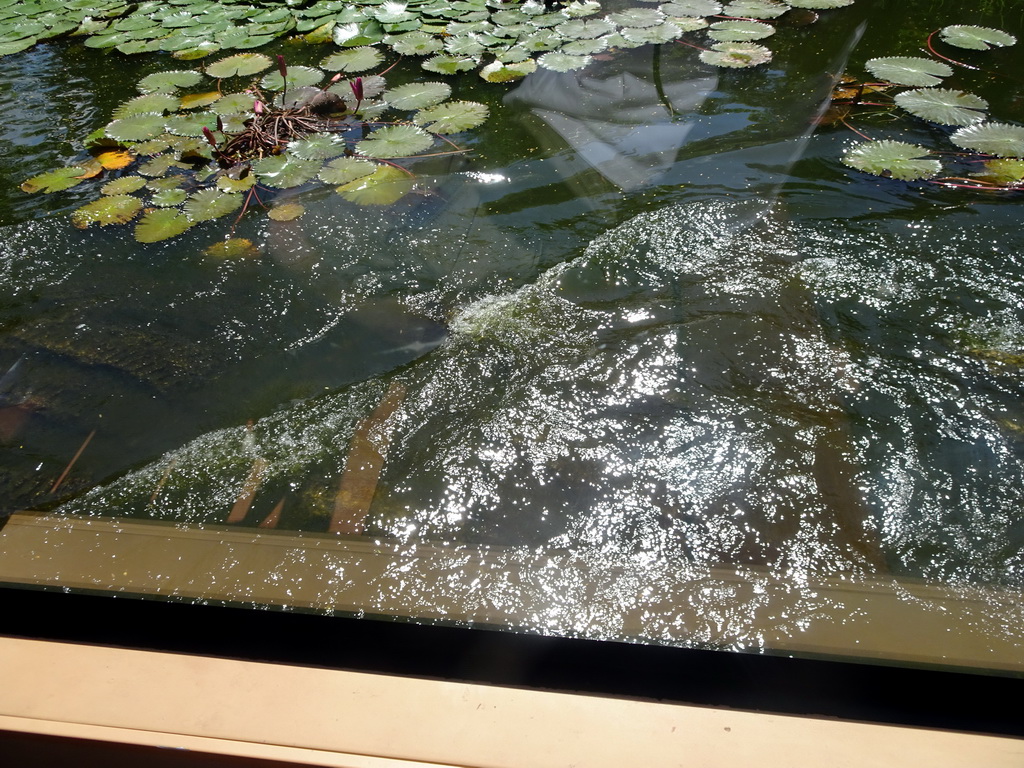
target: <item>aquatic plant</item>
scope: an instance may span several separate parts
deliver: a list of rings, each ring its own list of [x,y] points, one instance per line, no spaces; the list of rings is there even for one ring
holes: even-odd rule
[[[864,68],[882,82],[860,82],[850,77],[842,77],[833,90],[831,107],[821,121],[828,123],[841,123],[866,140],[847,149],[842,156],[843,163],[862,172],[903,181],[926,181],[947,186],[978,189],[1016,189],[1024,187],[1024,127],[1007,123],[987,122],[988,103],[977,95],[956,89],[939,87],[954,71],[953,66],[975,70],[979,68],[944,55],[935,46],[936,36],[947,45],[974,50],[986,50],[1015,44],[1016,38],[1005,31],[975,26],[953,25],[931,32],[925,46],[934,58],[900,56],[869,59]],[[955,146],[968,152],[945,151],[938,152],[916,144],[893,140],[875,141],[849,123],[855,114],[865,108],[888,114],[901,110],[936,127]],[[941,159],[953,164],[952,173],[942,176],[943,166]]]
[[[74,211],[71,222],[79,228],[124,224],[138,219],[134,237],[145,244],[175,237],[199,223],[237,213],[236,221],[254,204],[266,207],[276,191],[316,182],[333,186],[341,197],[361,205],[391,205],[414,188],[415,176],[399,160],[464,152],[446,136],[468,130],[487,119],[487,107],[471,101],[448,101],[452,87],[441,82],[415,83],[388,90],[384,77],[376,75],[344,80],[340,72],[327,80],[323,70],[311,67],[289,67],[279,55],[276,70],[244,85],[236,92],[223,93],[224,82],[262,73],[274,64],[267,55],[244,52],[219,60],[202,71],[170,71],[147,76],[137,84],[142,95],[129,99],[114,111],[113,120],[88,138],[90,156],[66,168],[56,169],[24,181],[22,188],[26,193],[63,191],[90,179],[104,179],[99,198]],[[270,217],[281,222],[301,216],[304,208],[293,201],[269,208]],[[246,255],[252,244],[228,241],[212,249],[215,256]],[[215,79],[216,89],[180,94],[180,87],[207,87]],[[387,112],[406,112],[407,117],[383,119]],[[439,142],[447,145],[442,151],[427,153]]]
[[[0,0],[0,56],[21,52],[42,40],[65,36],[80,36],[87,47],[116,50],[124,54],[167,52],[182,60],[198,59],[220,51],[256,49],[285,35],[312,45],[333,44],[343,49],[333,69],[347,73],[370,70],[381,61],[377,47],[386,47],[399,56],[418,57],[424,70],[447,75],[478,69],[485,81],[504,82],[522,77],[538,66],[562,72],[584,68],[601,51],[677,41],[700,49],[704,63],[726,67],[750,67],[765,63],[772,57],[767,47],[750,42],[767,38],[775,32],[774,22],[796,9],[805,22],[815,19],[818,11],[849,6],[854,0],[737,0],[723,4],[715,0],[641,0],[650,5],[614,11],[601,18],[601,4],[595,0],[574,0],[555,6],[534,0],[303,0],[274,1],[146,0],[135,5],[119,0]]]

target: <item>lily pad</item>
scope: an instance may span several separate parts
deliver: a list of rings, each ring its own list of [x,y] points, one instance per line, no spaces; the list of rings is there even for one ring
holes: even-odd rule
[[[657,25],[661,23],[665,20],[665,16],[658,9],[648,8],[631,8],[619,12],[608,14],[608,20],[620,26],[639,28]]]
[[[291,221],[301,216],[305,211],[305,207],[298,203],[284,203],[272,207],[268,213],[268,217],[276,221]]]
[[[1015,45],[1016,37],[1001,30],[979,26],[961,25],[951,25],[942,29],[940,33],[941,39],[948,44],[962,48],[977,50],[988,50],[992,47],[1001,47]]]
[[[795,8],[814,10],[824,10],[845,7],[853,4],[854,0],[786,0],[787,4]]]
[[[202,76],[199,72],[191,70],[174,70],[150,74],[142,78],[137,84],[137,89],[143,93],[151,93],[155,92],[170,93],[181,88],[191,87],[201,82]]]
[[[257,174],[259,183],[276,188],[289,188],[301,185],[313,179],[321,167],[321,160],[305,160],[287,155],[277,155],[257,160],[252,163],[252,170]]]
[[[262,72],[271,66],[272,60],[268,56],[258,53],[247,52],[232,55],[214,62],[207,66],[206,73],[211,77],[222,79],[238,76],[245,76]]]
[[[1024,158],[1024,127],[1012,124],[992,122],[972,125],[958,130],[950,136],[950,140],[959,147],[1004,158]]]
[[[476,65],[475,61],[471,59],[443,54],[439,54],[423,61],[422,66],[426,70],[442,74],[451,75],[461,72],[472,70]]]
[[[926,157],[931,154],[926,148],[903,142],[885,140],[861,143],[844,153],[841,161],[851,167],[872,174],[907,181],[913,181],[931,178],[939,173],[941,166],[937,160]]]
[[[94,159],[106,170],[118,170],[132,164],[136,159],[135,153],[121,149],[114,149],[98,153]]]
[[[553,51],[543,55],[538,60],[538,64],[542,67],[557,72],[568,72],[582,69],[591,63],[592,59],[590,56],[575,55],[562,53],[558,51]]]
[[[715,40],[726,42],[736,42],[757,40],[769,37],[775,33],[775,27],[762,22],[745,20],[732,20],[711,24],[708,36]]]
[[[939,84],[942,78],[952,74],[952,68],[943,63],[920,57],[888,57],[870,59],[865,64],[865,68],[873,75],[883,80],[896,84],[914,86],[931,86]]]
[[[385,159],[413,156],[422,152],[432,146],[435,138],[418,127],[410,125],[396,125],[382,128],[356,144],[355,148],[357,153],[366,157]]]
[[[721,4],[712,0],[671,0],[673,2],[660,6],[661,11],[669,16],[703,17],[708,16],[712,16],[721,14],[723,9]]]
[[[141,243],[153,243],[175,237],[183,233],[193,226],[194,222],[184,214],[173,208],[163,208],[149,211],[144,216],[135,229],[134,234],[136,240]]]
[[[621,35],[624,39],[641,44],[660,44],[669,42],[678,38],[684,30],[670,20],[659,25],[642,28],[622,28]]]
[[[973,94],[949,89],[933,88],[909,90],[896,95],[894,99],[897,105],[915,115],[931,122],[945,125],[966,126],[985,118],[983,112],[988,108],[988,103],[983,99]]]
[[[180,100],[177,96],[161,92],[151,92],[131,99],[117,107],[112,114],[113,118],[119,119],[142,114],[161,114],[167,112],[177,111],[180,105]]]
[[[414,120],[416,124],[427,128],[434,133],[443,134],[455,133],[468,130],[481,124],[486,120],[488,113],[488,108],[483,104],[467,101],[452,101],[422,110],[415,115]]]
[[[191,195],[184,204],[184,212],[189,219],[194,222],[213,220],[238,210],[242,204],[242,199],[239,195],[226,194],[216,189],[203,189]]]
[[[516,81],[537,70],[537,62],[530,58],[524,61],[512,63],[503,63],[499,61],[492,62],[481,69],[479,74],[485,81],[498,83]]]
[[[146,185],[147,179],[140,176],[124,176],[106,183],[101,188],[101,194],[106,195],[123,195],[140,190]]]
[[[233,93],[221,97],[215,101],[210,106],[210,111],[221,116],[238,114],[252,111],[254,106],[255,98],[253,95],[244,93]]]
[[[228,239],[214,244],[205,249],[205,254],[214,258],[247,258],[258,256],[259,252],[250,239],[233,237]]]
[[[347,146],[345,140],[336,134],[330,133],[316,133],[292,142],[288,146],[288,153],[301,159],[310,160],[326,160],[344,154]]]
[[[165,124],[167,132],[180,136],[199,138],[204,135],[203,129],[216,130],[218,116],[211,112],[202,112],[200,113],[174,115],[167,119]]]
[[[292,66],[287,68],[287,77],[283,81],[280,73],[275,71],[263,77],[260,82],[260,86],[267,90],[274,91],[283,90],[285,81],[288,88],[296,88],[316,85],[323,79],[324,73],[320,70],[315,68],[302,66]]]
[[[403,56],[425,56],[437,53],[443,49],[443,43],[435,36],[422,31],[415,31],[390,38],[388,42],[396,53]]]
[[[745,68],[757,66],[771,61],[772,53],[768,48],[755,43],[724,42],[712,45],[711,50],[701,52],[698,57],[705,63],[720,67],[735,68]]]
[[[383,60],[383,55],[375,48],[366,46],[351,48],[338,52],[327,57],[321,62],[321,66],[324,70],[332,72],[357,73],[371,69],[379,65]]]
[[[142,209],[142,200],[126,194],[102,197],[83,206],[72,213],[71,218],[73,225],[83,230],[92,224],[103,226],[114,224],[123,224],[132,220]]]
[[[336,185],[343,185],[374,172],[378,165],[367,160],[350,157],[344,157],[330,161],[320,170],[318,178],[326,183]]]
[[[188,194],[184,189],[178,188],[168,189],[157,192],[151,196],[150,201],[153,205],[160,207],[172,207],[177,206],[184,202],[187,198]]]
[[[233,194],[248,190],[256,184],[256,177],[254,173],[249,173],[240,179],[234,179],[227,175],[219,175],[216,182],[217,189],[229,194]]]
[[[987,161],[984,165],[984,171],[973,175],[988,181],[1006,185],[1019,186],[1024,183],[1024,159],[997,159]]]
[[[568,21],[558,27],[557,32],[564,37],[572,39],[593,39],[614,31],[614,24],[605,19],[584,20],[579,19]],[[655,11],[658,16],[658,21],[664,18],[659,12]],[[636,11],[649,11],[652,9],[632,9]],[[637,25],[624,25],[628,27]]]
[[[774,0],[735,0],[726,5],[723,11],[723,15],[737,17],[756,19],[770,19],[779,17],[790,9],[790,5]]]
[[[136,115],[112,121],[105,130],[107,136],[118,141],[141,141],[153,138],[163,133],[166,120],[161,114]]]
[[[427,82],[423,83],[411,83],[388,90],[381,97],[392,106],[398,109],[410,110],[419,109],[437,104],[448,98],[451,94],[451,86],[445,83],[437,82]]]
[[[207,106],[219,100],[223,94],[215,90],[207,92],[183,95],[181,98],[181,109],[185,110],[198,108]]]
[[[414,188],[413,179],[406,173],[399,169],[389,166],[381,165],[373,173],[338,187],[335,191],[347,200],[362,205],[391,205]]]
[[[80,166],[72,166],[53,170],[31,178],[22,183],[20,187],[24,192],[31,193],[41,192],[46,193],[51,193],[68,189],[82,182],[86,169]]]

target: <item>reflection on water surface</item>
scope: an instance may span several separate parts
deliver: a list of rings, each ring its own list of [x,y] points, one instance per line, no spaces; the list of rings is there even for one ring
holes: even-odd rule
[[[741,648],[793,648],[813,628],[812,650],[851,652],[876,626],[877,603],[924,627],[952,610],[975,650],[936,651],[973,662],[995,647],[1006,669],[1021,643],[1015,596],[1022,585],[1024,417],[1021,370],[1023,273],[1015,196],[983,197],[867,180],[837,163],[846,134],[809,129],[832,85],[822,63],[838,71],[860,33],[854,17],[800,32],[802,41],[831,40],[829,50],[782,46],[770,71],[710,72],[677,47],[626,51],[582,73],[533,75],[508,92],[462,83],[503,115],[481,132],[478,157],[421,168],[420,191],[387,211],[367,211],[323,192],[302,221],[243,221],[260,259],[218,264],[200,255],[221,234],[195,230],[168,245],[140,248],[123,233],[72,231],[60,216],[10,224],[0,247],[4,286],[0,351],[5,511],[33,506],[62,517],[38,534],[40,545],[95,550],[73,538],[170,530],[124,520],[173,522],[184,552],[198,552],[186,579],[168,582],[169,554],[155,550],[117,577],[95,574],[74,585],[505,625],[536,631]],[[36,77],[45,49],[11,58],[17,77]],[[862,62],[885,36],[870,25],[852,60]],[[88,436],[87,447],[57,488],[53,482]]]

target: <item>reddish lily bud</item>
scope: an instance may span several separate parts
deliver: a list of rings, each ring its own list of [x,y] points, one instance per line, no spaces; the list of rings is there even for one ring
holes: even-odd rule
[[[203,127],[202,130],[203,134],[210,145],[215,148],[217,147],[217,143],[215,138],[211,130],[207,127]]]
[[[336,83],[342,79],[342,73],[338,73],[332,77],[330,81],[331,85],[332,84]]]
[[[283,80],[287,77],[287,67],[283,55],[278,54],[276,58],[277,58],[278,68]]]
[[[349,82],[352,91],[357,101],[362,101],[364,93],[362,79],[360,76]]]
[[[264,104],[259,100],[254,101],[254,113],[261,116],[264,112]]]

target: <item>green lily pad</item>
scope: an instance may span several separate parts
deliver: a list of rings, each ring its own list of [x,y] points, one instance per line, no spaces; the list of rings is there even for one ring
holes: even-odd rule
[[[291,221],[301,216],[305,211],[305,207],[298,203],[293,202],[276,205],[269,210],[268,217],[276,221]]]
[[[371,69],[379,65],[383,60],[383,55],[375,48],[367,46],[361,46],[344,50],[328,56],[321,62],[321,66],[324,70],[332,72],[356,73]]]
[[[897,105],[915,115],[931,122],[946,125],[965,126],[982,120],[988,104],[985,100],[973,94],[943,88],[926,88],[909,90],[896,95],[894,99]]]
[[[115,120],[108,124],[105,130],[107,136],[118,141],[141,141],[153,138],[164,133],[165,117],[159,114],[142,114]]]
[[[239,209],[243,202],[241,196],[224,193],[216,189],[203,189],[191,195],[184,204],[184,213],[193,222],[207,221],[222,217]]]
[[[585,20],[581,19],[574,19],[566,22],[557,28],[557,32],[565,38],[576,39],[593,39],[609,33],[615,30],[614,24],[604,19]],[[633,9],[640,11],[649,9]],[[665,18],[659,14],[659,19]]]
[[[880,79],[896,84],[914,86],[931,86],[939,84],[942,78],[952,74],[952,68],[943,63],[920,57],[887,57],[870,59],[864,64],[867,71]]]
[[[47,194],[68,189],[80,184],[88,170],[83,167],[79,166],[71,166],[53,170],[43,174],[38,175],[27,180],[20,185],[20,189],[27,193],[43,192]]]
[[[786,0],[787,4],[795,8],[814,10],[824,10],[845,7],[853,4],[854,0]]]
[[[73,225],[83,230],[92,224],[103,226],[114,224],[123,224],[132,220],[142,209],[142,201],[138,198],[125,194],[120,195],[106,196],[82,206],[72,213],[71,217]]]
[[[479,74],[485,81],[498,83],[515,81],[537,70],[537,62],[531,59],[527,59],[524,61],[512,63],[492,62],[481,69]]]
[[[403,56],[427,56],[438,52],[443,49],[443,43],[435,36],[422,31],[414,31],[402,35],[390,37],[387,41],[395,52]]]
[[[1002,159],[990,160],[985,163],[983,171],[974,175],[987,181],[1010,186],[1019,186],[1024,183],[1024,159]]]
[[[334,43],[340,47],[350,47],[371,45],[381,41],[385,35],[383,28],[377,20],[373,19],[360,22],[336,25],[333,34]]]
[[[370,161],[352,157],[342,157],[329,162],[320,170],[318,178],[325,183],[336,185],[343,185],[372,173],[376,170],[378,165]]]
[[[488,108],[483,104],[467,101],[454,101],[441,104],[422,110],[415,115],[414,123],[425,127],[432,132],[440,134],[455,133],[468,130],[481,124],[486,120],[488,113]]]
[[[199,72],[189,70],[175,70],[155,73],[143,77],[137,84],[138,90],[143,93],[151,93],[155,92],[170,93],[181,88],[191,87],[201,82],[202,76]]]
[[[167,93],[157,92],[152,92],[135,97],[117,107],[113,113],[114,119],[121,119],[135,115],[146,114],[159,114],[176,111],[180,105],[179,97]]]
[[[591,56],[585,56],[568,54],[557,51],[552,51],[541,56],[538,60],[538,64],[543,68],[557,72],[566,72],[583,69],[592,62]]]
[[[208,106],[217,101],[221,98],[221,93],[215,90],[200,93],[186,94],[181,97],[181,110],[187,110]]]
[[[252,94],[240,93],[234,93],[222,96],[210,105],[210,111],[220,116],[240,114],[253,111],[255,98]]]
[[[171,57],[181,60],[193,60],[200,59],[223,50],[220,45],[211,41],[203,41],[192,47],[181,49],[173,52]],[[120,46],[118,50],[123,50]]]
[[[211,77],[222,79],[238,76],[249,76],[263,71],[271,66],[272,60],[264,54],[248,52],[231,55],[212,63],[206,67],[206,73]]]
[[[685,32],[694,31],[707,28],[709,24],[707,20],[703,18],[678,15],[671,12],[671,8],[675,3],[671,3],[660,6],[661,10],[666,13],[672,23],[680,28],[681,32]]]
[[[958,130],[950,136],[950,140],[957,146],[974,151],[1005,158],[1024,158],[1024,127],[1005,123],[997,123],[993,122],[973,125]]]
[[[331,20],[307,32],[303,38],[306,43],[314,45],[324,44],[332,41],[335,22]],[[298,31],[303,31],[301,24],[297,28]]]
[[[720,15],[723,9],[721,4],[712,0],[671,0],[673,1],[660,6],[660,10],[668,16],[701,17]]]
[[[790,5],[774,0],[734,0],[724,7],[722,15],[755,19],[770,19],[779,17],[789,10]]]
[[[411,110],[418,109],[440,103],[451,95],[451,86],[445,83],[437,82],[427,82],[423,83],[411,83],[387,90],[381,97],[396,109]]]
[[[433,146],[434,138],[420,128],[410,125],[396,125],[382,128],[374,132],[369,136],[356,144],[355,149],[357,153],[366,157],[385,159],[414,156]]]
[[[342,197],[351,202],[362,205],[391,205],[413,189],[414,185],[413,179],[406,173],[394,167],[381,165],[373,173],[340,186],[336,190]]]
[[[756,21],[738,20],[733,20],[711,24],[708,36],[716,40],[724,42],[736,42],[757,40],[772,36],[775,32],[775,28],[771,25]]]
[[[926,156],[931,154],[926,148],[903,142],[885,140],[861,143],[844,153],[841,161],[851,167],[871,174],[906,181],[912,181],[932,178],[940,172],[941,166],[938,161]]]
[[[36,37],[23,38],[23,39],[4,42],[0,42],[0,56],[11,55],[25,50],[35,45],[37,41]]]
[[[159,155],[139,166],[138,171],[141,175],[151,177],[160,177],[167,173],[170,168],[175,168],[186,169],[190,166],[180,162],[171,154]],[[183,177],[175,176],[175,187]]]
[[[283,90],[286,81],[288,88],[296,88],[316,85],[323,79],[324,73],[320,70],[315,68],[302,66],[292,66],[287,68],[287,77],[283,81],[280,73],[276,71],[264,76],[260,82],[260,86],[266,90],[275,91]]]
[[[700,60],[710,65],[729,68],[745,68],[757,66],[771,61],[772,53],[768,48],[755,43],[724,42],[712,45],[711,50],[703,51],[699,54]]]
[[[629,41],[641,44],[663,44],[677,39],[683,31],[679,26],[672,22],[665,22],[659,25],[642,28],[623,28],[620,35]],[[562,51],[573,52],[568,50],[568,45]]]
[[[961,25],[951,25],[942,29],[940,33],[941,39],[948,44],[962,48],[977,50],[988,50],[992,47],[1001,47],[1015,45],[1016,37],[1001,30],[979,26]]]
[[[288,188],[298,186],[312,180],[320,169],[322,164],[320,160],[305,160],[287,155],[277,155],[257,160],[252,163],[252,171],[257,174],[259,183],[276,188]]]
[[[444,47],[447,53],[454,56],[478,57],[485,51],[485,47],[479,40],[472,36],[467,35],[463,36],[458,36],[448,37],[445,42]]]
[[[163,135],[133,145],[132,149],[137,155],[144,156],[152,156],[161,153],[170,147],[169,134],[161,134]]]
[[[177,206],[184,202],[189,194],[183,189],[177,188],[158,191],[152,195],[150,200],[153,205],[160,207],[172,207]]]
[[[475,68],[476,62],[470,59],[452,56],[445,54],[440,54],[425,60],[422,64],[423,68],[429,71],[436,72],[441,74],[452,75],[458,72],[468,71]]]
[[[125,195],[142,189],[147,184],[147,179],[140,176],[124,176],[106,183],[101,188],[101,194],[106,195]]]
[[[168,118],[165,124],[167,132],[180,136],[197,138],[203,136],[203,129],[216,130],[217,122],[217,115],[211,112],[201,112],[199,113],[174,115]]]
[[[660,10],[649,8],[632,8],[619,12],[608,14],[608,20],[624,27],[640,28],[652,26],[662,23],[665,19],[665,17]]]
[[[248,190],[256,184],[256,177],[254,173],[250,173],[239,179],[234,179],[226,175],[219,175],[216,181],[216,186],[220,191],[230,194],[234,194]]]
[[[136,240],[141,243],[154,243],[178,236],[193,226],[194,222],[184,214],[173,208],[163,208],[148,211],[135,228],[134,235]]]
[[[595,0],[575,0],[562,8],[563,12],[568,15],[575,18],[591,15],[600,11],[601,7],[600,3]]]
[[[232,237],[228,239],[214,244],[205,249],[205,254],[214,258],[250,258],[259,255],[259,251],[251,241],[245,238]]]
[[[288,153],[303,160],[326,160],[344,154],[347,146],[345,140],[336,134],[330,133],[316,133],[292,142],[288,146]]]

